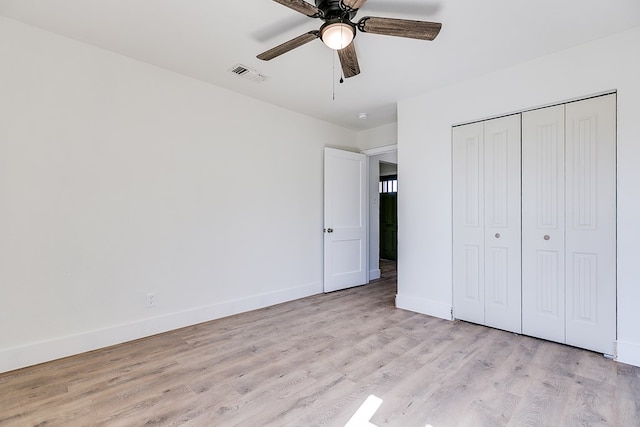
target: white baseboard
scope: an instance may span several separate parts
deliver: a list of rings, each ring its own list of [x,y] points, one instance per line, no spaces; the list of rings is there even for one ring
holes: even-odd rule
[[[378,279],[381,277],[381,273],[380,269],[369,270],[369,281]]]
[[[396,307],[399,308],[448,320],[452,320],[451,315],[451,305],[436,301],[410,296],[398,294],[396,297]]]
[[[14,370],[65,357],[82,353],[196,324],[293,300],[317,294],[322,292],[322,283],[313,283],[296,287],[206,306],[198,307],[179,312],[171,313],[130,323],[115,325],[105,328],[67,336],[58,337],[50,340],[31,343],[22,346],[0,350],[0,373]]]
[[[636,343],[621,341],[617,341],[617,354],[616,361],[627,364],[635,366],[640,367],[640,344]]]

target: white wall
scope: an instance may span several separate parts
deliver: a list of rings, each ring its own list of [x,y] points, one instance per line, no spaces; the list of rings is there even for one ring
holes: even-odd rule
[[[610,90],[618,90],[618,352],[618,360],[640,366],[640,253],[640,228],[637,224],[640,213],[640,200],[637,187],[640,182],[640,119],[640,27],[615,35],[478,78],[433,91],[399,103],[399,177],[402,181],[402,196],[399,200],[399,283],[397,306],[449,319],[452,301],[451,208],[451,125],[573,99]]]
[[[398,144],[397,143],[397,130],[398,132],[397,123],[392,123],[361,131],[357,135],[357,143],[360,150],[364,151]]]
[[[322,292],[322,254],[323,146],[328,145],[357,149],[357,133],[74,41],[0,18],[0,287],[0,372],[316,293]],[[156,292],[157,308],[145,308],[146,292]]]

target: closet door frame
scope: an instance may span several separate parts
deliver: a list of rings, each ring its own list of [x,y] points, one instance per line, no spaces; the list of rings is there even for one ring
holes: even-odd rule
[[[455,318],[571,345],[611,355],[615,354],[617,289],[616,110],[616,92],[519,113],[521,140],[520,151],[504,150],[504,140],[500,133],[500,118],[453,127],[453,302]],[[513,186],[500,187],[500,181],[520,187],[521,209],[516,212],[522,222],[512,219],[513,210],[505,209],[505,194],[513,198]],[[520,271],[520,294],[504,286],[513,271],[504,267],[514,265]],[[518,321],[504,307],[505,297],[519,299],[521,324],[512,328]],[[522,165],[516,176],[504,170],[514,164]],[[521,233],[512,233],[503,221],[507,215],[509,226],[517,224]],[[514,236],[521,249],[512,248]],[[519,162],[510,158],[519,156]]]

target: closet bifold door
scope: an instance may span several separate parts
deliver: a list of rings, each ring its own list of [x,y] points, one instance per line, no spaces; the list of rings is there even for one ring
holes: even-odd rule
[[[616,337],[616,94],[566,104],[566,303],[566,343],[575,346],[607,354],[614,354],[614,342]]]
[[[456,318],[519,333],[521,332],[521,262],[520,185],[520,114],[453,128],[453,270],[454,314]]]
[[[453,289],[455,318],[484,325],[484,157],[484,123],[475,123],[453,128],[452,155],[453,161]]]
[[[565,117],[564,105],[560,105],[522,113],[522,330],[523,334],[563,343],[565,342],[565,282],[564,175],[565,161],[564,157]]]
[[[484,165],[485,269],[485,325],[521,334],[521,128],[521,120],[520,113],[484,122]]]
[[[607,354],[614,354],[614,343],[616,336],[616,95],[603,96],[523,113],[522,151],[523,165],[522,198],[522,303],[523,333]]]

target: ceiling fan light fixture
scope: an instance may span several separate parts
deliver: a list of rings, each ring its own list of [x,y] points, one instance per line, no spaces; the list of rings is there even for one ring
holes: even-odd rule
[[[340,50],[348,46],[352,41],[355,36],[355,28],[347,23],[341,22],[334,22],[322,27],[321,30],[321,39],[325,45],[334,50]]]

